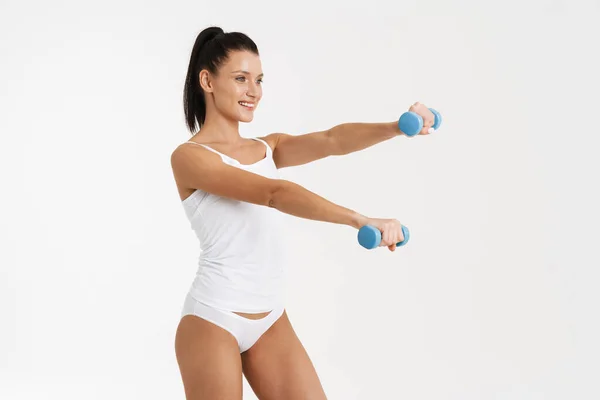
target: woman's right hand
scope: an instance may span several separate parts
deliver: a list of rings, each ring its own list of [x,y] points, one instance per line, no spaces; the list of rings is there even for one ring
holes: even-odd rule
[[[398,220],[394,219],[388,219],[368,218],[366,224],[366,225],[370,225],[380,230],[382,239],[379,245],[381,247],[386,245],[391,252],[396,251],[396,244],[404,241],[404,236],[402,230],[402,225]]]

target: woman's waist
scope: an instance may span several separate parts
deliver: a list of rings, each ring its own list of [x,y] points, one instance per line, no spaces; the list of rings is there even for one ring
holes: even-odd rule
[[[231,257],[221,257],[211,258],[200,256],[198,264],[198,274],[208,274],[231,277],[243,277],[247,278],[258,277],[275,277],[281,275],[284,271],[284,265],[282,259],[277,259],[273,258],[267,259],[262,258],[258,259]]]

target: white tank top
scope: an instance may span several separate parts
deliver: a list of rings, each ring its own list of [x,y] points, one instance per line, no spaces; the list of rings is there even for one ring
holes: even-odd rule
[[[198,267],[195,278],[190,288],[191,296],[204,303],[224,310],[251,313],[257,313],[269,311],[284,303],[284,266],[281,238],[282,213],[274,208],[231,199],[215,195],[198,189],[182,202],[185,212],[200,243],[200,253]],[[224,163],[257,174],[270,178],[278,179],[279,175],[272,156],[272,150],[266,142],[257,138],[251,138],[263,143],[266,147],[266,154],[264,158],[252,164],[242,164],[236,160],[209,147],[192,141],[186,142],[202,146],[219,155]]]

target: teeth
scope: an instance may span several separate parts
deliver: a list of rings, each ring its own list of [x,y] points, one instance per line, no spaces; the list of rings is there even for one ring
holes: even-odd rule
[[[239,102],[239,104],[240,104],[247,107],[252,108],[254,107],[254,105],[249,103],[243,102]]]

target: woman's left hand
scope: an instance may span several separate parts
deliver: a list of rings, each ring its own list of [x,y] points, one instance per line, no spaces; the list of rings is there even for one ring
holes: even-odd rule
[[[416,102],[410,107],[409,111],[414,112],[419,115],[423,118],[423,127],[419,134],[420,135],[426,135],[430,134],[429,129],[434,125],[435,121],[435,117],[433,113],[422,103]]]

